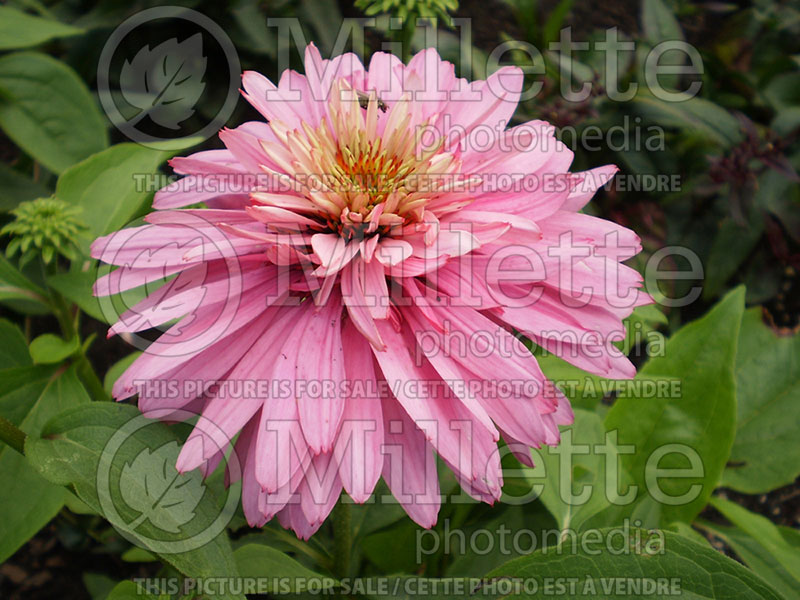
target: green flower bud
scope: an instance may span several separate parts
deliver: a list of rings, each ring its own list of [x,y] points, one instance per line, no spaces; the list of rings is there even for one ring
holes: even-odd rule
[[[399,17],[404,19],[417,17],[440,20],[448,26],[452,25],[450,13],[458,9],[458,0],[356,0],[355,6],[364,12],[368,17],[381,13],[388,13],[395,17]]]
[[[86,225],[76,217],[82,209],[72,206],[61,200],[52,197],[38,199],[21,203],[11,212],[16,219],[2,228],[0,234],[12,236],[6,250],[6,256],[12,258],[18,251],[21,256],[19,265],[23,266],[39,254],[45,264],[50,264],[58,253],[70,260],[75,259],[79,239],[87,230]]]

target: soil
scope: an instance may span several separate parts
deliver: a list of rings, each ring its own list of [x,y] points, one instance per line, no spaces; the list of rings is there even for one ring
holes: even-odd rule
[[[715,495],[737,503],[752,512],[765,516],[778,525],[796,529],[800,528],[800,477],[791,484],[765,494],[755,495],[744,494],[725,488],[715,491]],[[741,561],[734,551],[721,539],[708,531],[700,531],[716,549],[736,560]],[[714,508],[709,505],[700,515],[701,519],[722,525],[730,525],[725,517]]]
[[[136,577],[153,577],[161,566],[157,563],[128,563],[121,560],[118,554],[108,552],[108,545],[89,539],[81,539],[83,532],[71,528],[62,517],[57,517],[25,545],[0,566],[0,597],[4,600],[92,600],[81,577],[85,573],[102,574],[114,580],[130,579]]]
[[[794,528],[800,527],[800,477],[793,484],[774,490],[766,494],[756,495],[747,495],[724,488],[715,492],[721,497],[735,502],[751,511],[765,516],[778,525]]]

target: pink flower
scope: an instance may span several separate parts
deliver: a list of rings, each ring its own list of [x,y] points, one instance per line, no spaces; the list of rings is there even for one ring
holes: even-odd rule
[[[305,76],[286,70],[277,87],[255,71],[243,75],[244,97],[267,119],[220,132],[225,149],[200,152],[170,163],[184,178],[158,192],[147,224],[96,240],[92,256],[122,267],[97,281],[96,294],[106,295],[144,284],[165,274],[178,276],[123,315],[109,334],[146,330],[178,319],[116,382],[113,395],[119,400],[138,394],[142,412],[168,420],[173,411],[192,410],[203,414],[179,455],[178,469],[211,471],[222,461],[225,444],[239,434],[234,447],[242,463],[242,503],[249,524],[259,527],[274,516],[304,539],[315,533],[344,489],[357,502],[367,501],[381,475],[411,518],[426,528],[436,523],[440,500],[434,452],[450,467],[469,496],[488,502],[499,499],[503,482],[497,443],[501,436],[523,463],[531,464],[530,447],[559,443],[559,426],[573,422],[569,402],[546,378],[518,333],[582,369],[611,378],[630,378],[636,369],[611,343],[624,335],[621,319],[651,299],[639,290],[641,276],[619,263],[641,250],[636,234],[613,223],[578,212],[617,169],[610,166],[569,174],[573,154],[554,137],[554,128],[541,120],[506,128],[520,97],[524,77],[518,68],[504,67],[484,81],[466,82],[431,48],[416,55],[407,66],[390,54],[375,53],[367,70],[352,53],[323,61],[313,44],[305,50]],[[201,202],[209,208],[182,208]]]

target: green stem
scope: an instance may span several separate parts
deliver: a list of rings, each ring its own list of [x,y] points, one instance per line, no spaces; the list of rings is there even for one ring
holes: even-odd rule
[[[329,570],[333,569],[333,565],[329,555],[311,547],[309,542],[304,542],[298,539],[296,535],[292,534],[281,528],[272,528],[264,530],[275,536],[278,539],[314,560],[317,564],[322,566]]]
[[[334,509],[333,519],[334,539],[334,572],[336,576],[342,578],[349,577],[350,571],[350,558],[352,549],[351,522],[351,508],[349,503],[347,503],[340,498]]]
[[[82,382],[87,389],[93,400],[98,401],[110,401],[102,382],[98,377],[85,354],[83,349],[81,348],[79,355],[76,357],[77,373]]]
[[[86,355],[82,343],[75,356],[76,372],[94,401],[109,401],[102,383],[97,376]],[[76,317],[72,317],[70,304],[55,290],[51,290],[52,306],[64,337],[69,340],[78,336],[78,330],[76,324]]]
[[[0,417],[0,439],[19,453],[24,455],[24,447],[26,436],[26,434],[9,421],[3,417]]]

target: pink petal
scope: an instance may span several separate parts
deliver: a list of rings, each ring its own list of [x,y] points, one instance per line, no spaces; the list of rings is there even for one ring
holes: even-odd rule
[[[395,497],[414,521],[424,528],[429,528],[435,525],[441,500],[439,493],[439,484],[433,452],[424,435],[394,399],[382,399],[382,408],[385,426],[385,433],[383,477]]]
[[[377,389],[377,379],[374,371],[372,353],[369,346],[350,322],[343,327],[343,340],[344,352],[348,359],[346,363],[347,382],[351,392],[345,402],[341,427],[334,450],[334,455],[339,466],[339,475],[346,491],[357,502],[365,502],[370,496],[380,476],[384,460],[381,450],[384,434],[380,396],[368,394],[371,389]]]

